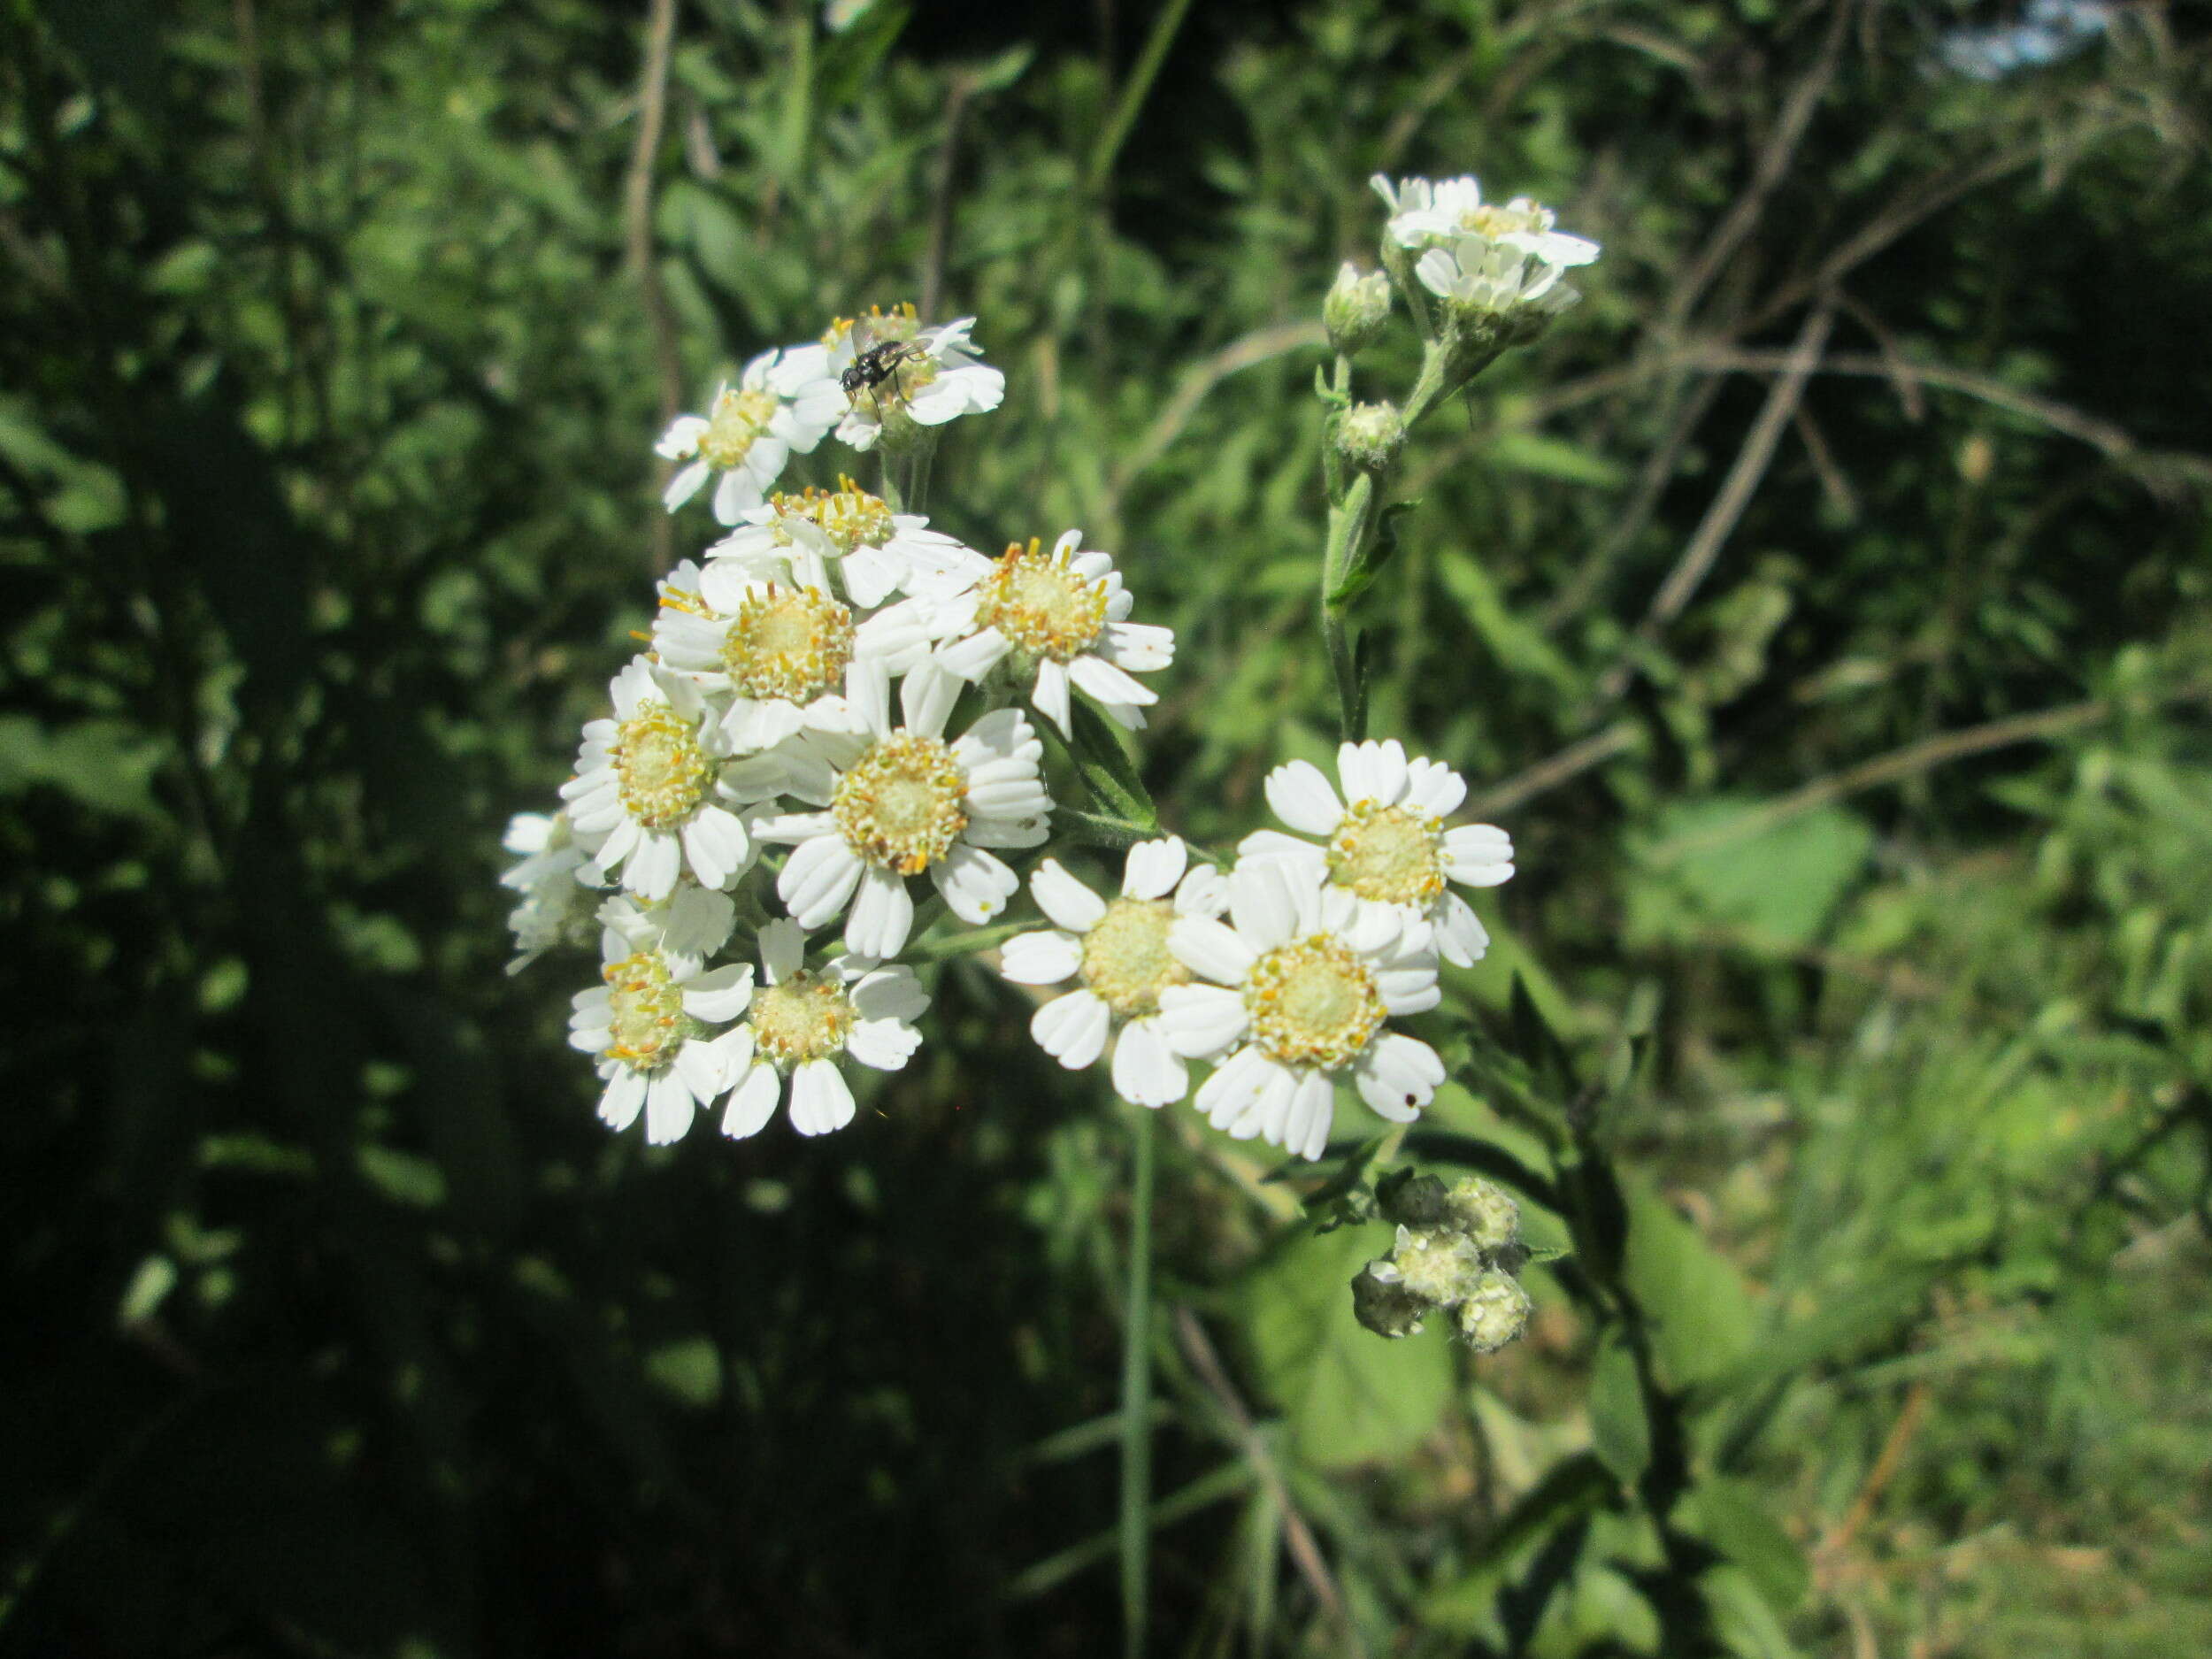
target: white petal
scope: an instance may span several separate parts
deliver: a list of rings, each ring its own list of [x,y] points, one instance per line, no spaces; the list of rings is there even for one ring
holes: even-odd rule
[[[635,1121],[647,1099],[648,1081],[645,1076],[625,1064],[618,1066],[606,1084],[597,1110],[600,1120],[617,1132],[625,1131]]]
[[[1173,904],[1179,915],[1216,918],[1226,908],[1228,897],[1226,877],[1217,868],[1208,864],[1191,867],[1177,888]]]
[[[1397,804],[1408,786],[1409,775],[1403,749],[1394,739],[1379,742],[1371,740],[1363,743],[1340,745],[1339,755],[1339,775],[1348,802],[1369,801],[1384,807]]]
[[[1433,915],[1436,943],[1445,958],[1463,968],[1486,956],[1490,938],[1473,910],[1455,894],[1446,893],[1440,900]]]
[[[1439,819],[1448,816],[1463,804],[1468,789],[1464,780],[1455,770],[1440,763],[1423,757],[1409,763],[1409,783],[1404,805]]]
[[[1297,1083],[1295,1095],[1286,1124],[1283,1143],[1286,1149],[1302,1154],[1309,1160],[1317,1159],[1325,1149],[1333,1123],[1335,1089],[1333,1077],[1326,1072],[1317,1069],[1303,1071]]]
[[[663,496],[664,508],[672,513],[687,502],[705,483],[711,472],[711,465],[704,459],[699,459],[680,469],[671,480]]]
[[[1156,702],[1157,695],[1123,671],[1094,655],[1086,654],[1069,664],[1067,672],[1078,687],[1099,702],[1111,705],[1148,705]]]
[[[1126,856],[1121,891],[1125,897],[1148,900],[1158,899],[1171,893],[1183,878],[1187,865],[1187,849],[1179,837],[1171,836],[1157,840],[1141,842],[1131,847]]]
[[[1301,1071],[1271,1060],[1266,1062],[1261,1087],[1236,1116],[1223,1125],[1233,1139],[1263,1138],[1270,1143],[1295,1148],[1288,1135],[1291,1114],[1299,1099]]]
[[[680,1139],[691,1125],[696,1104],[694,1095],[678,1071],[672,1065],[654,1074],[649,1086],[645,1112],[647,1144],[665,1145]]]
[[[1324,775],[1310,763],[1295,759],[1271,772],[1263,787],[1271,809],[1289,826],[1310,834],[1327,835],[1333,832],[1343,817],[1343,809]]]
[[[1442,838],[1442,856],[1447,877],[1456,883],[1479,887],[1497,886],[1514,874],[1513,850],[1510,836],[1502,829],[1487,825],[1467,825],[1447,829]]]
[[[1134,672],[1146,672],[1165,667],[1173,660],[1174,635],[1171,628],[1114,621],[1104,627],[1096,648],[1099,655],[1119,668]]]
[[[1040,714],[1048,718],[1064,733],[1072,737],[1069,671],[1064,664],[1048,657],[1040,662],[1030,699]]]
[[[1002,861],[974,846],[956,843],[946,857],[930,867],[930,876],[955,915],[973,926],[987,923],[998,914],[1019,887],[1019,879]]]
[[[1038,1009],[1031,1022],[1031,1033],[1041,1048],[1069,1070],[1082,1069],[1093,1064],[1103,1050],[1110,1027],[1110,1012],[1103,1001],[1089,990],[1079,990],[1045,1003]]]
[[[1242,995],[1236,991],[1211,986],[1187,985],[1165,987],[1160,994],[1160,1011],[1154,1018],[1161,1036],[1176,1053],[1191,1058],[1209,1058],[1220,1054],[1243,1037],[1250,1019]]]
[[[946,645],[937,653],[937,660],[949,672],[969,681],[979,680],[1011,651],[1011,641],[994,626]]]
[[[855,1008],[862,1019],[895,1019],[910,1022],[920,1018],[929,1006],[930,996],[912,970],[900,964],[868,971],[851,985],[849,993]]]
[[[901,704],[906,727],[914,733],[933,737],[941,735],[962,687],[962,680],[934,663],[924,662],[907,675],[902,682]]]
[[[818,1135],[841,1128],[852,1121],[856,1111],[854,1097],[838,1066],[830,1060],[812,1060],[801,1064],[791,1076],[789,1116],[794,1125],[803,1135]]]
[[[723,1024],[737,1018],[751,1000],[753,972],[750,964],[736,964],[717,968],[686,983],[683,987],[683,1003],[686,1012],[710,1023]]]
[[[724,1051],[717,1048],[714,1041],[695,1038],[681,1044],[671,1065],[695,1102],[705,1103],[718,1096],[727,1086],[729,1079],[724,1062]]]
[[[879,1071],[901,1070],[924,1041],[920,1031],[895,1018],[860,1019],[849,1030],[845,1051],[860,1063]]]
[[[902,569],[899,562],[886,557],[879,549],[857,546],[841,560],[841,566],[850,598],[858,605],[872,609],[896,589]]]
[[[1171,953],[1194,972],[1225,986],[1241,985],[1257,959],[1257,951],[1233,928],[1208,916],[1179,914],[1171,929],[1168,941]]]
[[[753,834],[761,841],[782,843],[798,843],[826,837],[835,838],[839,833],[834,818],[826,811],[780,814],[757,818],[753,825]]]
[[[1281,1070],[1253,1044],[1239,1048],[1198,1089],[1193,1102],[1217,1128],[1228,1128],[1260,1099],[1271,1081]]]
[[[1401,1033],[1386,1032],[1378,1037],[1354,1065],[1355,1079],[1363,1101],[1379,1115],[1394,1122],[1412,1122],[1432,1098],[1447,1074],[1441,1060],[1428,1044]]]
[[[1236,847],[1239,861],[1289,863],[1310,879],[1317,881],[1325,878],[1328,869],[1326,849],[1313,842],[1270,829],[1262,829],[1250,833]]]
[[[894,957],[903,949],[911,929],[914,906],[904,879],[892,871],[872,865],[865,869],[843,932],[846,949],[854,954],[880,959]]]
[[[673,890],[683,864],[681,847],[676,835],[664,831],[645,831],[637,849],[629,859],[624,873],[625,886],[646,899],[656,901],[667,897]]]
[[[795,921],[806,929],[819,926],[835,916],[851,896],[861,878],[864,865],[840,838],[826,835],[803,842],[793,851],[779,877],[778,891]]]
[[[1030,878],[1031,893],[1039,908],[1059,927],[1076,934],[1087,933],[1105,915],[1106,903],[1086,885],[1072,876],[1055,859],[1046,858]]]
[[[765,978],[770,985],[779,983],[798,971],[803,960],[805,933],[799,924],[785,917],[772,920],[759,929],[757,941]]]
[[[1001,948],[1001,973],[1010,982],[1037,987],[1060,983],[1074,975],[1081,964],[1082,951],[1079,941],[1067,933],[1054,929],[1018,935],[1005,941]]]
[[[781,1079],[772,1065],[757,1063],[745,1072],[730,1096],[721,1124],[721,1133],[733,1138],[747,1138],[757,1133],[772,1116],[782,1091]]]
[[[1011,762],[1034,772],[1042,754],[1042,744],[1018,709],[1009,707],[992,711],[978,719],[953,746],[956,758],[973,774],[989,762]]]
[[[1187,1069],[1182,1060],[1169,1048],[1154,1015],[1125,1025],[1116,1041],[1110,1073],[1117,1094],[1124,1100],[1139,1106],[1159,1107],[1181,1099],[1188,1088]]]
[[[1237,932],[1254,951],[1266,951],[1287,942],[1300,931],[1304,914],[1300,901],[1302,891],[1313,886],[1300,872],[1277,863],[1240,864],[1230,876],[1230,912]]]

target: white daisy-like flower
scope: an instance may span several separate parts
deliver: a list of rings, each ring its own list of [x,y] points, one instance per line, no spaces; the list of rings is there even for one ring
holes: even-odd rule
[[[1471,236],[1514,249],[1543,265],[1565,269],[1594,263],[1602,250],[1595,242],[1556,230],[1555,211],[1523,196],[1502,204],[1484,202],[1478,180],[1470,175],[1437,181],[1409,178],[1396,185],[1379,173],[1371,182],[1391,210],[1386,232],[1402,247],[1417,250],[1447,247]]]
[[[1070,529],[1045,554],[1037,539],[1012,546],[972,585],[937,600],[938,626],[950,639],[938,649],[937,659],[950,673],[977,682],[1010,656],[1021,677],[1032,680],[1031,699],[1037,710],[1071,736],[1071,687],[1082,689],[1120,723],[1133,729],[1143,726],[1142,707],[1156,702],[1156,695],[1131,676],[1166,667],[1173,659],[1174,634],[1168,627],[1127,622],[1133,603],[1108,553],[1081,549],[1081,532]]]
[[[1524,196],[1502,204],[1483,202],[1478,180],[1467,176],[1438,181],[1410,178],[1395,186],[1378,174],[1372,185],[1392,210],[1386,234],[1398,245],[1420,253],[1414,270],[1423,286],[1448,301],[1479,312],[1501,314],[1520,310],[1540,318],[1563,310],[1580,296],[1560,280],[1565,271],[1596,261],[1601,250],[1594,241],[1557,231],[1554,211]]]
[[[921,607],[895,607],[857,626],[851,609],[826,587],[772,580],[752,572],[769,567],[749,562],[710,561],[704,571],[686,560],[660,582],[661,608],[651,635],[654,650],[663,666],[695,682],[720,704],[718,733],[727,753],[744,756],[772,748],[803,730],[850,730],[853,724],[842,696],[846,672],[856,655],[876,655],[895,672],[921,662],[933,643]]]
[[[1430,1045],[1386,1027],[1386,1018],[1426,1010],[1440,1001],[1435,959],[1422,924],[1402,931],[1394,918],[1379,926],[1344,889],[1324,886],[1291,864],[1240,864],[1229,879],[1231,925],[1202,917],[1179,917],[1170,932],[1170,949],[1206,983],[1167,987],[1160,993],[1160,1027],[1172,1047],[1187,1057],[1215,1059],[1218,1068],[1198,1089],[1194,1102],[1215,1125],[1239,1138],[1260,1137],[1312,1160],[1326,1145],[1333,1114],[1335,1075],[1348,1070],[1362,1097],[1377,1113],[1397,1123],[1415,1120],[1446,1076],[1442,1063]]]
[[[872,449],[888,426],[895,431],[941,426],[963,415],[996,410],[1004,396],[1004,374],[981,361],[979,350],[969,337],[972,317],[934,327],[923,327],[910,303],[856,319],[835,319],[818,345],[792,348],[787,357],[795,380],[803,376],[808,396],[821,396],[823,388],[834,388],[843,411],[835,436],[859,450]],[[857,383],[848,387],[848,373],[856,371]]]
[[[574,778],[561,788],[577,833],[595,848],[596,870],[604,877],[622,869],[622,886],[647,900],[665,899],[687,869],[705,887],[726,887],[750,863],[755,852],[743,810],[781,792],[782,766],[766,756],[732,761],[720,731],[721,718],[694,681],[639,657],[611,683],[614,718],[588,723]]]
[[[1317,767],[1295,760],[1271,772],[1264,787],[1276,816],[1295,831],[1324,838],[1323,845],[1268,829],[1252,833],[1238,848],[1240,861],[1286,863],[1356,898],[1363,921],[1388,918],[1427,924],[1444,958],[1467,967],[1486,954],[1489,937],[1471,908],[1447,885],[1494,887],[1515,874],[1513,846],[1507,832],[1488,825],[1443,826],[1465,799],[1467,785],[1451,767],[1423,757],[1408,761],[1401,743],[1393,740],[1340,745],[1337,762],[1342,801]]]
[[[883,604],[894,593],[926,591],[958,577],[978,577],[990,563],[945,533],[931,530],[925,516],[893,512],[885,502],[845,476],[835,492],[810,488],[796,495],[779,493],[746,514],[733,533],[705,550],[710,562],[730,559],[755,570],[785,568],[801,583],[829,589],[833,566],[845,595],[864,609]]]
[[[516,949],[505,970],[510,975],[518,972],[547,950],[561,944],[588,942],[589,912],[585,870],[590,860],[589,852],[577,842],[567,812],[515,814],[503,834],[503,846],[518,860],[499,877],[502,884],[523,895],[508,918]]]
[[[597,1114],[612,1130],[626,1130],[643,1111],[649,1144],[669,1144],[687,1133],[695,1111],[727,1090],[750,1050],[744,1026],[716,1034],[712,1029],[742,1014],[753,991],[750,964],[734,964],[703,972],[652,949],[634,949],[619,929],[607,929],[603,986],[577,995],[571,1020],[571,1046],[598,1057],[597,1071],[605,1083]]]
[[[901,1069],[923,1041],[911,1022],[926,1010],[930,998],[910,969],[850,956],[837,957],[818,971],[803,969],[804,933],[796,923],[780,918],[761,928],[758,941],[764,985],[752,1001],[749,1018],[733,1034],[740,1056],[732,1071],[734,1085],[721,1125],[723,1133],[741,1139],[757,1133],[771,1118],[788,1084],[788,1118],[801,1134],[818,1135],[843,1127],[853,1119],[856,1106],[840,1063],[849,1059],[883,1071]]]
[[[796,843],[778,879],[778,891],[794,919],[810,932],[851,904],[842,936],[851,954],[886,960],[902,950],[910,932],[914,909],[906,878],[926,872],[956,917],[976,925],[1000,913],[1019,885],[1014,872],[987,849],[1034,847],[1046,840],[1051,803],[1039,772],[1042,745],[1018,708],[987,712],[955,742],[942,736],[960,682],[926,664],[901,684],[902,725],[890,723],[888,676],[879,660],[863,657],[849,671],[847,697],[858,726],[855,735],[810,736],[786,755],[787,788],[803,799],[825,802],[827,810],[762,819],[756,827],[761,839]]]
[[[672,512],[696,494],[715,472],[723,474],[711,503],[716,518],[723,524],[735,524],[744,510],[759,504],[792,453],[810,454],[845,410],[842,396],[826,393],[817,382],[795,373],[772,349],[749,361],[735,388],[725,383],[717,392],[705,416],[686,415],[676,418],[655,448],[661,457],[682,464],[664,493],[664,506]]]
[[[687,977],[703,972],[706,963],[727,943],[734,923],[735,904],[728,894],[685,883],[665,902],[643,904],[629,895],[616,895],[598,908],[597,919],[608,934],[603,939],[603,954],[611,959],[643,951],[658,953],[673,970]]]
[[[1186,1063],[1171,1047],[1161,1028],[1160,997],[1165,988],[1190,984],[1192,972],[1169,949],[1169,933],[1178,916],[1217,917],[1226,902],[1226,879],[1210,864],[1190,865],[1185,843],[1173,836],[1136,844],[1127,853],[1119,897],[1105,901],[1049,858],[1031,876],[1031,895],[1056,927],[1016,936],[1002,947],[1002,974],[1015,984],[1048,986],[1074,981],[1077,987],[1042,1004],[1031,1020],[1031,1033],[1041,1047],[1071,1071],[1091,1066],[1112,1042],[1111,1078],[1117,1093],[1132,1104],[1156,1108],[1182,1099],[1189,1087]]]

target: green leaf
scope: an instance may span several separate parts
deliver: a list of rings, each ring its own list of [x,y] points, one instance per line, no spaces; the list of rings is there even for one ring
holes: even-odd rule
[[[1122,818],[1149,830],[1158,823],[1156,810],[1116,726],[1085,697],[1079,695],[1072,702],[1073,741],[1069,747],[1079,776],[1096,801]]]
[[[1698,1483],[1683,1507],[1681,1518],[1686,1529],[1700,1536],[1743,1569],[1777,1615],[1786,1616],[1801,1603],[1810,1585],[1810,1572],[1801,1549],[1777,1523],[1746,1482],[1718,1476]]]
[[[1630,887],[1628,918],[1631,937],[1647,941],[1695,941],[1718,932],[1752,949],[1781,954],[1801,949],[1819,936],[1848,886],[1863,870],[1872,844],[1872,832],[1862,820],[1838,806],[1806,812],[1762,830],[1751,822],[1758,804],[1737,797],[1672,805],[1660,812],[1655,841],[1645,854],[1655,879]]]
[[[1263,1387],[1286,1416],[1295,1446],[1303,1457],[1325,1468],[1385,1460],[1403,1455],[1432,1432],[1451,1398],[1454,1370],[1448,1340],[1436,1331],[1392,1342],[1361,1327],[1354,1316],[1350,1282],[1367,1262],[1387,1253],[1389,1230],[1363,1225],[1295,1240],[1269,1260],[1248,1283],[1247,1324]]]
[[[652,1382],[687,1405],[702,1409],[713,1406],[720,1398],[723,1386],[723,1366],[720,1353],[710,1338],[700,1335],[664,1343],[644,1355],[642,1369]]]
[[[1658,1194],[1633,1180],[1624,1185],[1629,1223],[1622,1272],[1624,1282],[1646,1312],[1661,1380],[1671,1388],[1681,1389],[1724,1372],[1744,1357],[1751,1343],[1757,1311],[1740,1273]]]
[[[1519,428],[1497,433],[1483,452],[1485,458],[1494,465],[1542,477],[1602,488],[1615,488],[1622,482],[1621,469],[1614,463],[1578,445]]]
[[[1728,1652],[1743,1659],[1800,1659],[1799,1651],[1790,1640],[1782,1622],[1747,1571],[1729,1563],[1709,1570],[1698,1580],[1711,1611],[1714,1627]]]
[[[1589,1405],[1594,1446],[1600,1459],[1623,1486],[1633,1486],[1649,1465],[1652,1440],[1634,1355],[1617,1329],[1609,1330],[1600,1345],[1592,1374]]]

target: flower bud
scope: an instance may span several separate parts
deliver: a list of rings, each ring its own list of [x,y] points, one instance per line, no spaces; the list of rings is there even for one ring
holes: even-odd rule
[[[1430,1305],[1407,1290],[1387,1260],[1370,1263],[1351,1282],[1356,1318],[1367,1329],[1386,1338],[1397,1339],[1418,1333]]]
[[[1471,1241],[1454,1232],[1417,1233],[1401,1225],[1391,1260],[1406,1291],[1426,1302],[1440,1305],[1456,1303],[1467,1296],[1486,1271],[1481,1254]]]
[[[1443,1197],[1447,1224],[1463,1233],[1494,1263],[1517,1250],[1519,1241],[1519,1214],[1517,1203],[1499,1187],[1479,1177],[1467,1176],[1452,1184]]]
[[[1451,1213],[1448,1189],[1439,1177],[1406,1169],[1382,1177],[1374,1192],[1379,1213],[1391,1223],[1414,1229],[1430,1229],[1447,1225]]]
[[[1511,1275],[1495,1269],[1484,1271],[1455,1311],[1459,1333],[1478,1353],[1494,1352],[1519,1337],[1526,1326],[1532,1305],[1525,1291]]]
[[[1351,465],[1368,471],[1381,471],[1394,460],[1405,438],[1403,421],[1395,405],[1386,402],[1379,403],[1355,403],[1338,420],[1333,440],[1340,453]]]
[[[1323,317],[1332,349],[1346,357],[1356,354],[1377,338],[1387,321],[1391,306],[1390,280],[1383,272],[1373,272],[1362,275],[1352,263],[1347,261],[1324,300]]]

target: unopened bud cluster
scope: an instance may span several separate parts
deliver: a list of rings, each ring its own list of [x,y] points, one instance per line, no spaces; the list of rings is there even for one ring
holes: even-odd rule
[[[1371,471],[1380,471],[1391,464],[1404,442],[1405,431],[1402,419],[1395,404],[1386,402],[1373,403],[1361,403],[1351,405],[1340,418],[1333,436],[1339,452],[1351,465]]]
[[[1324,300],[1323,319],[1332,349],[1343,356],[1356,355],[1379,336],[1389,318],[1391,304],[1390,278],[1380,270],[1362,274],[1355,265],[1346,261]]]
[[[1367,1328],[1391,1339],[1416,1333],[1433,1313],[1448,1313],[1457,1333],[1479,1352],[1494,1352],[1518,1337],[1525,1327],[1532,1304],[1515,1275],[1528,1256],[1520,1238],[1517,1206],[1500,1187],[1473,1176],[1448,1185],[1434,1176],[1417,1175],[1384,1182],[1377,1193],[1383,1217],[1398,1224],[1390,1255],[1368,1263],[1352,1283],[1356,1315]]]

